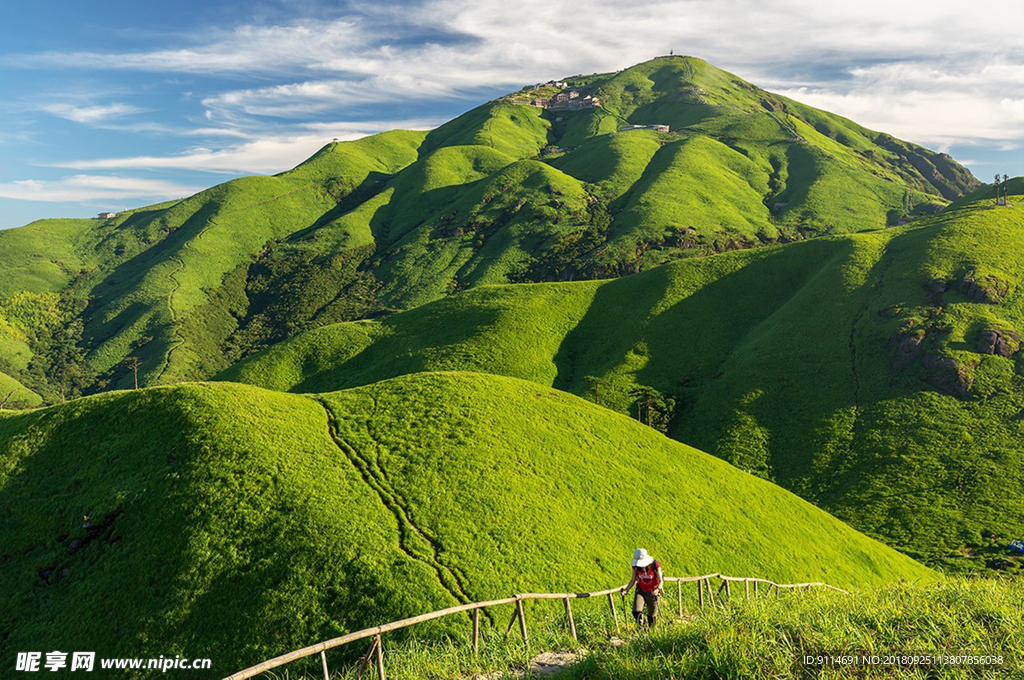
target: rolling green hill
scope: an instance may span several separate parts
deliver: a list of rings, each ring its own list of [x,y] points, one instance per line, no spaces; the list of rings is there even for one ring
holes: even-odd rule
[[[905,579],[933,581],[935,574],[782,489],[572,395],[516,379],[465,373],[422,373],[342,392],[303,396],[226,383],[190,384],[100,395],[26,413],[0,412],[0,558],[0,657],[37,647],[96,650],[99,656],[185,656],[214,658],[214,677],[316,640],[461,601],[485,599],[518,591],[608,586],[626,580],[630,553],[637,544],[651,548],[669,572],[759,574],[779,580],[820,579],[851,588]],[[438,633],[466,622],[447,620],[429,631]]]
[[[616,73],[570,78],[571,90],[600,98],[600,109],[560,110],[529,106],[530,88],[487,103],[428,133],[394,131],[352,142],[329,144],[301,166],[276,176],[237,179],[180,201],[125,212],[111,220],[46,220],[0,233],[0,307],[17,295],[59,296],[59,323],[28,329],[29,367],[0,341],[0,369],[54,403],[65,396],[132,384],[124,359],[139,357],[142,383],[149,385],[208,377],[271,343],[328,323],[374,317],[481,285],[615,277],[678,259],[881,227],[934,211],[978,185],[974,177],[951,159],[767,92],[695,58],[659,58]],[[627,124],[665,124],[672,131],[618,130]]]
[[[614,410],[642,418],[676,438],[784,486],[865,532],[929,563],[967,570],[1004,565],[1004,546],[1024,526],[1024,360],[1019,349],[1024,327],[1024,205],[1018,192],[1004,208],[985,198],[904,227],[680,261],[617,280],[483,287],[379,320],[337,324],[298,335],[232,367],[221,377],[278,390],[319,393],[425,370],[468,370],[513,376],[581,395]]]

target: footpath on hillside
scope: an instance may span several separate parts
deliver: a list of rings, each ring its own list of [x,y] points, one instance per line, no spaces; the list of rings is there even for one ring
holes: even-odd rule
[[[527,666],[521,669],[499,670],[469,676],[469,680],[501,680],[519,678],[536,678],[555,677],[582,660],[588,652],[587,648],[581,647],[574,650],[550,651],[542,652],[532,657]],[[601,647],[605,649],[622,646],[645,631],[634,626],[624,626],[623,634],[613,636]],[[681,616],[676,616],[658,625],[669,626],[689,623],[695,618],[696,614],[685,614]]]

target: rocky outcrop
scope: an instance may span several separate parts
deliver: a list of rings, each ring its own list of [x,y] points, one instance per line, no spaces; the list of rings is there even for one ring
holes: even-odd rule
[[[924,285],[929,294],[930,299],[933,305],[937,306],[941,305],[942,297],[947,290],[948,284],[947,280],[939,278],[933,278]]]
[[[978,302],[990,304],[1000,304],[1009,290],[1009,283],[993,276],[977,276],[974,270],[965,275],[959,287],[960,292],[969,298]]]
[[[1005,329],[986,329],[980,333],[977,343],[976,348],[979,353],[1009,357],[1016,353],[1020,348],[1021,339],[1019,333],[1013,330]]]
[[[935,353],[926,353],[922,359],[922,366],[931,372],[924,378],[926,382],[942,392],[963,399],[967,398],[974,381],[974,376],[969,367],[961,365],[956,359],[946,355]]]
[[[903,337],[894,336],[895,344],[897,348],[896,357],[892,365],[892,371],[902,371],[914,364],[920,355],[922,350],[922,344],[926,334],[922,331],[915,334]]]

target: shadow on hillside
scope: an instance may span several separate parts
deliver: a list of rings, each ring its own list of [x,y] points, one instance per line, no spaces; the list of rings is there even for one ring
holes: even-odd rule
[[[0,508],[18,508],[0,529],[0,560],[4,565],[4,592],[21,604],[10,612],[0,650],[28,648],[42,640],[53,649],[93,649],[101,657],[176,655],[212,658],[216,678],[301,645],[381,623],[383,614],[414,616],[425,604],[409,600],[405,588],[434,594],[438,608],[447,602],[428,574],[409,559],[392,559],[394,533],[358,532],[343,510],[375,506],[371,497],[346,496],[321,478],[325,470],[340,472],[353,490],[361,488],[355,471],[344,460],[333,467],[322,453],[336,451],[324,432],[307,431],[268,407],[259,426],[217,423],[235,407],[228,399],[197,396],[194,387],[129,392],[93,398],[0,420],[0,452],[19,461],[0,485]],[[329,653],[333,664],[363,651],[359,644]],[[388,579],[370,566],[387,550]],[[286,453],[297,445],[306,447],[304,454],[282,468]],[[323,512],[324,497],[332,496],[332,513]],[[259,439],[272,430],[275,438]]]
[[[473,355],[466,347],[473,348],[472,339],[486,334],[500,314],[500,310],[469,304],[461,304],[457,297],[442,300],[406,311],[396,318],[386,318],[380,322],[384,329],[368,346],[344,361],[312,375],[293,387],[291,391],[301,393],[326,392],[351,388],[412,373],[431,371],[458,370],[488,372],[488,363],[492,358],[490,354]]]
[[[173,283],[169,276],[178,267],[172,261],[175,255],[206,228],[220,208],[220,202],[210,201],[205,203],[184,222],[160,241],[119,265],[90,291],[91,300],[85,314],[88,320],[85,331],[91,347],[95,347],[137,322],[153,304],[139,302],[130,305],[105,322],[95,314],[121,299],[127,298],[132,291],[141,291],[145,280],[154,275],[152,270],[166,263],[167,284],[161,288],[169,289]]]
[[[637,384],[649,386],[677,401],[677,418],[670,430],[672,437],[731,461],[734,457],[720,445],[724,432],[732,426],[732,413],[745,412],[771,432],[796,430],[801,436],[826,422],[834,412],[854,405],[849,339],[852,320],[859,317],[866,302],[857,298],[830,305],[827,292],[838,287],[839,264],[846,255],[846,241],[819,240],[773,249],[675,263],[601,285],[585,317],[567,336],[556,357],[558,375],[554,387],[582,395],[593,391],[585,379],[587,375],[604,378],[615,372],[633,373]],[[787,480],[804,473],[814,453],[803,447],[776,446],[774,440],[765,461],[773,474]],[[770,396],[752,401],[748,395],[760,392]],[[794,419],[803,420],[804,426],[793,428]],[[806,403],[781,406],[795,399]]]
[[[340,199],[334,207],[322,215],[310,226],[294,232],[287,237],[286,242],[294,242],[306,240],[315,234],[319,229],[344,215],[382,192],[395,175],[372,170],[363,181],[350,192]]]

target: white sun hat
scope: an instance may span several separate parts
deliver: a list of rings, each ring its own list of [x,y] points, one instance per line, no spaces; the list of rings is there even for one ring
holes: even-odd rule
[[[635,550],[631,564],[635,567],[643,568],[649,565],[655,560],[647,553],[646,549],[639,548]]]

